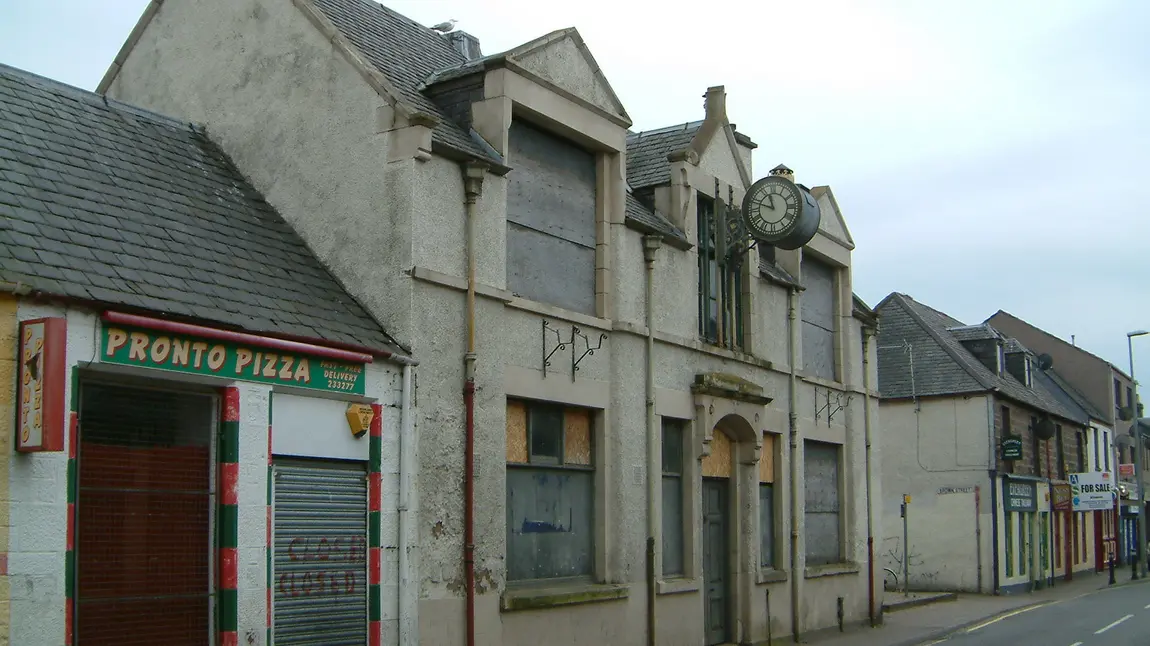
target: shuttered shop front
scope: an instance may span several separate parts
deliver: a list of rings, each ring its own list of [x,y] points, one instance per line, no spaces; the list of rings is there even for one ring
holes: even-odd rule
[[[274,589],[273,622],[274,641],[277,646],[296,645],[350,646],[366,644],[368,624],[367,531],[367,481],[364,463],[277,459],[274,468]]]

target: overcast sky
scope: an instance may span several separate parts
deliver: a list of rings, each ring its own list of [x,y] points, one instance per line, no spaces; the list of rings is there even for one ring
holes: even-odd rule
[[[1150,187],[1146,150],[1150,147],[1150,1],[972,0],[947,2],[718,0],[689,4],[612,0],[542,3],[537,0],[392,0],[385,4],[428,26],[455,17],[460,28],[478,37],[486,54],[504,50],[555,29],[577,26],[639,130],[703,118],[702,95],[709,85],[726,85],[730,118],[760,145],[754,159],[756,177],[781,162],[795,169],[798,182],[832,186],[855,239],[854,289],[872,305],[892,291],[901,291],[968,323],[980,322],[1002,308],[1127,368],[1126,331],[1150,328],[1150,220],[1143,215]],[[146,4],[146,0],[0,0],[0,62],[93,90]],[[1150,338],[1136,339],[1139,374],[1150,375]]]

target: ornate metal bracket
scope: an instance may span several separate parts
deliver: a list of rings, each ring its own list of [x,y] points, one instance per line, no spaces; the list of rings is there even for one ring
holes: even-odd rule
[[[544,379],[547,375],[547,369],[551,364],[551,357],[557,352],[566,348],[568,344],[572,344],[572,350],[574,350],[573,343],[573,338],[568,341],[563,341],[560,330],[550,327],[548,320],[542,320],[542,349],[543,357],[542,362],[543,366],[542,368]],[[549,352],[547,349],[547,340],[548,332],[555,334],[556,344]]]
[[[598,344],[593,349],[590,345],[588,336],[583,334],[577,326],[572,326],[572,335],[571,339],[572,351],[572,371],[571,373],[572,381],[575,381],[575,373],[579,370],[578,366],[586,356],[593,354],[602,347],[603,341],[607,339],[607,333],[601,333],[598,340]],[[579,337],[583,339],[585,346],[583,353],[576,358],[575,338]]]
[[[822,414],[826,412],[826,419],[828,427],[831,426],[834,416],[848,406],[853,399],[853,395],[843,393],[826,388],[821,388],[822,392],[825,397],[825,403],[820,406],[819,401],[819,396],[820,388],[816,386],[814,390],[815,416],[816,425]],[[834,398],[832,403],[832,391]]]

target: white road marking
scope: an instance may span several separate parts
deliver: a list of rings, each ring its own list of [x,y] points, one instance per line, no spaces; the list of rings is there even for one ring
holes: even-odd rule
[[[1129,614],[1120,619],[1095,632],[1095,634],[1101,634],[1118,625],[1132,618],[1135,615]]]
[[[1150,610],[1150,605],[1147,605],[1146,607],[1145,605],[1145,609]]]
[[[970,628],[965,631],[967,633],[971,633],[985,627],[1014,616],[1048,605],[1053,602],[1046,602],[1027,607],[1002,615],[983,623]]]
[[[1071,646],[1082,646],[1083,642],[1079,642],[1081,641],[1077,642],[1073,643],[1075,644],[1071,644]]]

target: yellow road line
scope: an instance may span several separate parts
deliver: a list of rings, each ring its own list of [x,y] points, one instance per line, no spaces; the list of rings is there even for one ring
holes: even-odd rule
[[[970,633],[1008,618],[1012,617],[1049,605],[1054,602],[1046,602],[1023,608],[1003,615],[1002,615],[983,623],[970,628],[965,631],[966,633]]]

